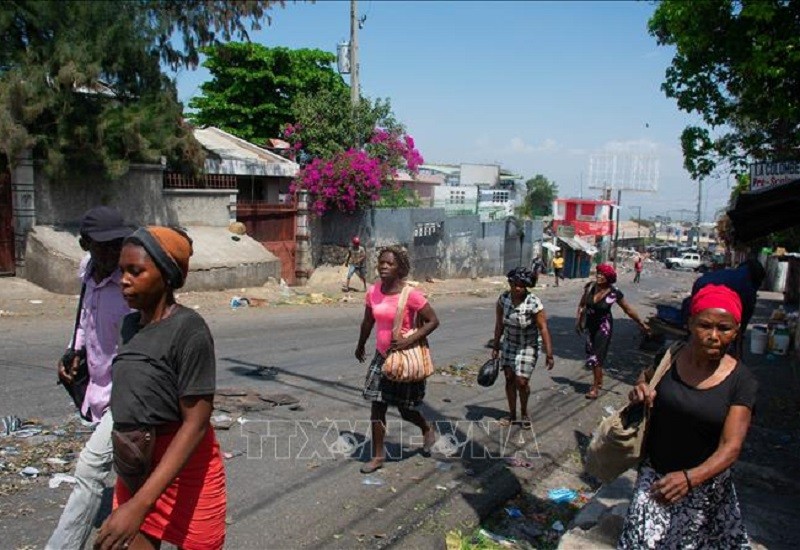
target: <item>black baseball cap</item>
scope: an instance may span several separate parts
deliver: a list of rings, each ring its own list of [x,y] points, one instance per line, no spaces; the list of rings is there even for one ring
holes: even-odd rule
[[[106,242],[127,237],[131,234],[133,230],[130,226],[126,225],[122,216],[119,211],[114,208],[105,206],[99,206],[88,210],[84,215],[80,227],[80,234],[89,238],[96,242]]]

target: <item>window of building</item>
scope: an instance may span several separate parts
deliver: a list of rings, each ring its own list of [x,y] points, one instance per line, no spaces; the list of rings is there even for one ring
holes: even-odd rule
[[[466,200],[466,194],[464,190],[451,189],[450,192],[449,204],[465,204]]]

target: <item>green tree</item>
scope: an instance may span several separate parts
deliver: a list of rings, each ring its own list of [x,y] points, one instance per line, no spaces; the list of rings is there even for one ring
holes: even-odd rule
[[[18,0],[4,2],[0,15],[0,153],[12,164],[21,151],[32,147],[51,175],[67,171],[78,173],[87,166],[101,166],[111,178],[125,174],[130,162],[156,162],[165,155],[174,166],[202,166],[202,151],[184,121],[174,82],[161,72],[161,62],[173,68],[196,66],[200,48],[234,37],[247,38],[247,28],[256,29],[271,5],[268,1],[232,2],[217,0],[193,0],[178,2],[155,0],[121,0],[114,2],[50,1]]]
[[[326,89],[314,94],[303,93],[296,98],[292,105],[292,111],[295,123],[285,128],[291,138],[296,129],[302,137],[303,151],[311,158],[329,158],[352,147],[368,143],[376,128],[383,128],[391,134],[399,135],[404,133],[405,129],[396,119],[388,99],[370,99],[362,96],[355,110],[352,106],[349,89]]]
[[[682,132],[681,140],[686,168],[696,179],[709,175],[722,163],[734,172],[752,159],[797,159],[800,140],[800,2],[777,0],[709,0],[690,2],[682,0],[664,0],[658,4],[649,24],[649,30],[660,45],[674,46],[676,52],[661,88],[668,97],[676,99],[680,109],[700,116],[706,126],[690,125]]]
[[[544,216],[549,216],[552,212],[552,204],[558,193],[558,188],[555,182],[550,182],[544,175],[538,174],[531,179],[527,180],[525,184],[527,192],[524,203],[524,214],[531,217]]]
[[[279,135],[281,127],[295,120],[291,104],[303,93],[313,97],[323,91],[339,96],[348,94],[349,89],[342,78],[332,67],[336,59],[335,54],[316,49],[291,49],[283,47],[268,48],[255,43],[230,43],[207,48],[202,51],[208,58],[202,63],[211,73],[212,79],[201,86],[202,95],[190,100],[190,107],[197,110],[190,118],[199,125],[213,125],[249,141],[259,144]]]

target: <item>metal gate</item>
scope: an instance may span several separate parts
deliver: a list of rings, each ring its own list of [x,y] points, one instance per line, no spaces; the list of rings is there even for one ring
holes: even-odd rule
[[[522,258],[522,240],[524,237],[524,232],[512,219],[506,220],[503,266],[503,274],[513,269],[521,266]]]
[[[258,201],[237,201],[237,220],[245,225],[247,234],[258,241],[281,261],[281,277],[290,285],[295,284],[296,246],[296,216],[297,210],[294,205],[280,205]]]
[[[442,229],[443,225],[442,222],[415,223],[414,231],[412,264],[413,277],[418,280],[424,280],[428,277],[439,277],[441,269],[440,246],[443,234]]]
[[[14,236],[11,178],[9,173],[5,172],[0,172],[0,274],[5,275],[13,275],[15,271]]]

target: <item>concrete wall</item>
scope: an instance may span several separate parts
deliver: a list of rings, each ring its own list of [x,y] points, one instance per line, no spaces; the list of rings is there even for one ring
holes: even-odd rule
[[[499,275],[518,265],[528,265],[532,257],[533,243],[541,239],[543,227],[542,221],[526,221],[521,224],[523,239],[521,243],[515,223],[505,221],[481,222],[477,215],[446,216],[443,208],[405,208],[401,209],[375,209],[349,214],[331,212],[311,223],[313,265],[342,263],[351,239],[355,234],[359,236],[368,253],[367,263],[368,273],[373,273],[376,266],[376,254],[381,247],[396,244],[406,247],[412,260],[412,277],[419,279],[427,277],[454,278]]]
[[[175,220],[173,223],[183,226],[199,226],[228,227],[231,221],[235,221],[236,190],[178,189],[166,189],[162,191],[165,208]]]
[[[39,168],[35,171],[36,225],[77,226],[85,211],[94,206],[106,205],[118,208],[129,222],[140,225],[146,224],[194,226],[200,225],[227,227],[230,220],[230,205],[235,203],[235,190],[163,190],[163,170],[161,166],[149,165],[133,165],[128,174],[115,181],[109,181],[97,174],[88,174],[80,179],[50,181]]]
[[[234,237],[226,228],[200,226],[186,228],[193,241],[194,254],[190,260],[190,272],[185,285],[180,292],[190,291],[262,286],[269,277],[280,278],[281,264],[279,260],[256,241],[246,235]],[[25,277],[36,284],[53,292],[65,294],[79,294],[80,288],[77,273],[79,264],[85,253],[79,248],[77,231],[58,230],[50,226],[36,226],[29,234],[27,242],[27,261]]]

